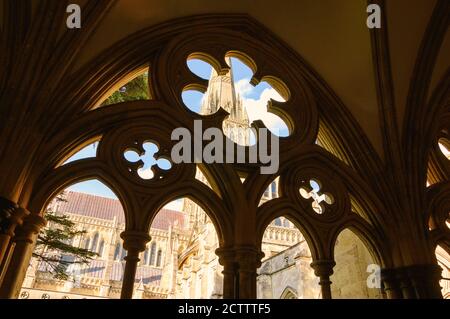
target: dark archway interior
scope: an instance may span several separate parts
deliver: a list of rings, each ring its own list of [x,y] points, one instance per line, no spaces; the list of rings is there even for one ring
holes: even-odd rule
[[[448,273],[450,190],[449,134],[450,130],[450,63],[449,2],[445,0],[377,1],[381,28],[368,28],[366,1],[262,1],[256,5],[249,1],[173,1],[119,0],[79,1],[82,26],[74,29],[67,24],[67,1],[0,1],[0,170],[0,298],[78,298],[85,293],[93,298],[363,298],[449,298],[449,287],[440,280]],[[59,192],[72,184],[93,179],[103,182],[112,192],[86,195],[77,189],[63,209],[77,230],[86,228],[90,236],[78,241],[78,246],[96,253],[93,259],[103,271],[93,271],[76,286],[49,278],[46,284],[35,285],[36,273],[29,266],[39,237],[54,224],[46,209]],[[120,206],[120,218],[111,213]]]

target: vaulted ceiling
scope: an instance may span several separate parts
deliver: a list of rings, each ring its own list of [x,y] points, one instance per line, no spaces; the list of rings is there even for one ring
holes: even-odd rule
[[[354,196],[359,205],[390,241],[393,259],[400,266],[430,263],[435,257],[428,244],[444,240],[448,249],[448,207],[450,166],[437,148],[437,138],[450,132],[450,35],[448,31],[450,4],[449,0],[368,0],[382,7],[381,29],[369,30],[366,23],[368,2],[364,0],[260,0],[222,1],[200,0],[0,0],[0,196],[15,205],[29,207],[31,212],[39,213],[45,202],[61,187],[84,178],[111,176],[110,183],[120,189],[129,189],[121,185],[134,185],[135,180],[121,175],[125,170],[116,176],[96,166],[90,171],[83,166],[88,161],[57,171],[55,165],[102,133],[104,146],[98,161],[102,165],[121,156],[119,150],[109,157],[116,144],[127,146],[132,134],[121,134],[140,119],[148,123],[155,119],[164,119],[154,131],[166,145],[172,119],[174,127],[192,125],[183,106],[177,104],[189,72],[183,73],[187,50],[212,50],[218,57],[231,49],[224,44],[238,38],[235,45],[249,49],[258,63],[279,77],[285,76],[292,87],[291,111],[297,128],[281,149],[285,189],[291,189],[299,181],[306,180],[301,164],[312,170],[344,199],[342,212],[351,214],[349,194]],[[179,179],[163,192],[184,197],[188,192],[208,208],[225,235],[239,243],[254,243],[254,238],[248,234],[246,221],[256,230],[255,220],[262,224],[284,208],[280,206],[257,216],[256,210],[248,210],[267,186],[269,178],[252,172],[243,184],[231,168],[219,166],[207,170],[224,200],[200,183],[191,183],[198,189],[190,190]],[[156,97],[154,101],[131,102],[93,110],[105,96],[133,74],[156,61],[150,68],[151,93]],[[137,191],[118,191],[128,196],[128,218],[136,217],[127,227],[146,227],[165,199],[158,185],[138,182]],[[65,27],[66,5],[72,2],[82,6],[82,28],[70,30]],[[184,166],[179,165],[172,178],[179,172],[188,180],[194,175]],[[330,232],[324,232],[328,247],[333,247]],[[173,106],[173,113],[162,111],[162,106]],[[302,151],[313,156],[302,162]],[[434,221],[432,230],[427,223],[428,214]],[[314,144],[316,134],[323,148]],[[152,195],[136,199],[141,192]]]
[[[111,9],[83,49],[76,65],[81,66],[114,43],[141,29],[175,18],[197,14],[218,13],[247,13],[270,29],[301,55],[325,80],[349,109],[364,130],[378,152],[382,155],[382,145],[377,100],[370,32],[366,25],[366,14],[367,0],[349,0],[343,1],[327,0],[257,1],[253,0],[233,1],[212,1],[206,0],[184,1],[150,0],[119,0]],[[392,71],[395,101],[399,132],[402,125],[409,85],[422,40],[437,0],[390,0],[385,3],[386,25],[381,26],[387,29]],[[429,95],[450,64],[450,33],[447,32],[434,68]]]
[[[89,34],[88,40],[75,49],[80,50],[77,54],[71,72],[75,72],[116,43],[139,31],[176,18],[202,14],[223,13],[247,14],[265,26],[297,52],[324,80],[348,109],[364,131],[377,152],[383,157],[387,147],[383,147],[383,139],[387,135],[383,128],[390,126],[379,121],[386,121],[386,114],[380,114],[380,104],[391,113],[391,135],[396,129],[401,141],[408,96],[411,92],[414,71],[424,60],[417,57],[424,57],[423,44],[438,46],[438,53],[425,57],[432,70],[431,78],[423,81],[431,83],[426,94],[429,98],[432,92],[450,66],[450,32],[444,32],[435,39],[427,40],[439,26],[433,26],[432,14],[438,4],[448,11],[448,2],[435,0],[379,0],[374,2],[382,4],[383,18],[380,43],[366,25],[368,1],[364,0],[285,0],[281,1],[261,0],[221,1],[199,0],[186,1],[150,0],[116,0],[103,3],[108,13],[98,15],[94,31]],[[392,83],[386,91],[380,94],[380,77],[377,73],[382,67],[386,71],[383,80],[392,79]],[[38,12],[39,7],[47,0],[23,1],[32,4],[32,14]],[[0,0],[0,19],[4,19],[4,3],[9,0]],[[76,3],[85,6],[90,0],[74,0],[67,3]],[[67,31],[61,26],[61,37]],[[88,18],[82,15],[82,23]],[[83,28],[76,32],[83,32]]]

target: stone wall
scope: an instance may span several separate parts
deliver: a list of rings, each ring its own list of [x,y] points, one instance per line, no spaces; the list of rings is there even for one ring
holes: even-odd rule
[[[314,274],[313,270],[310,266],[311,261],[311,255],[305,240],[265,260],[262,264],[258,271],[257,284],[257,297],[262,299],[297,298],[307,298],[309,299],[320,297],[320,289],[318,284],[318,280]]]
[[[344,230],[338,237],[335,249],[335,257],[336,265],[334,268],[334,273],[331,277],[332,285],[332,298],[338,299],[341,298],[382,298],[380,289],[372,288],[368,288],[367,279],[371,272],[367,272],[368,265],[375,264],[375,261],[362,241],[350,230]]]
[[[272,298],[276,299],[283,298],[321,298],[320,287],[318,283],[318,279],[310,265],[312,261],[311,255],[305,240],[265,260],[258,271],[257,286],[257,297],[263,299]],[[382,298],[381,290],[376,288],[368,288],[367,279],[371,272],[367,272],[368,265],[375,263],[367,248],[361,240],[349,230],[345,230],[339,235],[335,249],[335,256],[336,264],[332,278],[332,297],[337,299],[342,298]]]

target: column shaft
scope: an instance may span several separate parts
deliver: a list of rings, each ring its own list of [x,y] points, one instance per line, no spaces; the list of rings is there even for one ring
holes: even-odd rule
[[[17,233],[13,240],[14,240],[15,244],[14,250],[0,289],[0,298],[17,298],[19,294],[33,251],[36,238],[40,230],[46,224],[45,219],[38,215],[29,215],[25,220],[23,224],[16,232]]]
[[[126,262],[125,267],[121,292],[121,299],[132,299],[133,295],[134,288],[135,278],[137,267],[139,260],[139,251],[135,249],[129,249],[126,257],[125,258]]]
[[[333,273],[333,269],[336,263],[332,260],[318,260],[311,263],[311,267],[314,269],[315,275],[319,277],[319,284],[321,288],[322,299],[332,299],[331,288],[331,284],[330,277]]]
[[[430,265],[413,265],[404,267],[385,269],[382,270],[382,278],[385,288],[386,293],[390,299],[426,299],[430,298],[437,299],[442,299],[441,288],[438,281],[441,279],[441,273],[442,269],[437,265],[432,264]]]
[[[14,234],[15,229],[17,225],[21,225],[24,217],[30,212],[22,208],[19,208],[17,204],[7,199],[0,197],[0,265],[4,264],[2,261],[7,254],[10,241]]]
[[[442,299],[441,286],[440,288],[439,281],[441,278],[442,269],[440,266],[433,264],[429,265],[417,265],[405,267],[404,273],[409,279],[413,293],[415,298],[420,299]]]
[[[254,247],[248,246],[250,247],[240,247],[236,249],[236,264],[238,268],[238,282],[239,284],[237,297],[240,299],[256,299],[257,295],[256,279],[257,275],[257,269],[261,264],[261,259],[263,255],[259,250]]]
[[[219,257],[219,263],[224,267],[222,272],[223,276],[223,299],[232,299],[237,298],[237,284],[238,286],[236,271],[236,267],[234,259],[234,251],[230,249],[224,248],[216,248],[216,253]]]
[[[127,255],[125,258],[126,261],[123,279],[121,294],[121,299],[132,299],[134,290],[134,285],[137,267],[139,260],[139,254],[145,250],[147,244],[151,239],[150,235],[146,232],[140,231],[134,231],[128,230],[121,233],[121,236],[124,241],[123,246],[127,251]]]
[[[383,283],[385,293],[389,299],[401,299],[404,297],[403,296],[397,276],[396,271],[393,269],[381,269],[381,279]]]

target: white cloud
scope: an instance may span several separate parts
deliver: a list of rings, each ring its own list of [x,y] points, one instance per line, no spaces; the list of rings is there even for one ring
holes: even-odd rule
[[[247,110],[249,116],[250,122],[257,120],[262,120],[268,129],[269,128],[276,135],[278,130],[287,130],[287,126],[282,119],[274,114],[267,111],[267,103],[269,99],[273,99],[279,101],[285,101],[274,88],[268,88],[264,89],[260,96],[257,100],[250,98],[243,98],[243,103]]]
[[[244,78],[235,83],[235,88],[239,95],[244,98],[245,97],[252,93],[255,88],[248,82],[251,80]]]
[[[146,169],[142,169],[142,168],[138,170],[138,175],[142,178],[146,180],[152,179],[154,175],[153,170],[152,172],[151,167],[150,167]]]
[[[446,157],[450,159],[450,150],[447,149],[443,144],[439,143],[438,144],[441,151]]]
[[[180,199],[173,201],[165,205],[163,208],[166,209],[177,211],[182,211],[183,199]]]

